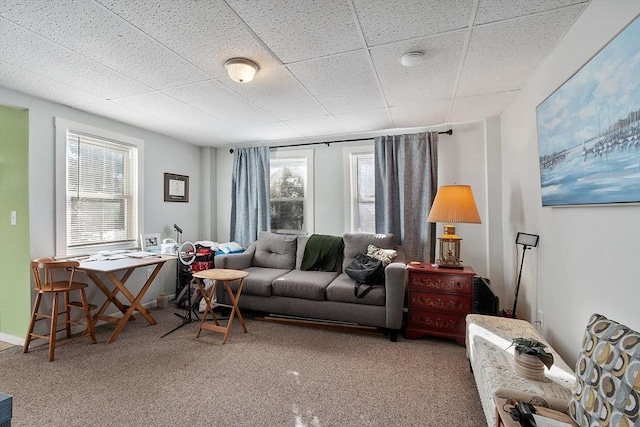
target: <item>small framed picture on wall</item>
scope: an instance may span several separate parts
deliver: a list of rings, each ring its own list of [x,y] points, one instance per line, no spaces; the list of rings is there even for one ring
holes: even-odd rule
[[[164,173],[164,202],[189,202],[189,178],[188,176],[169,173]]]

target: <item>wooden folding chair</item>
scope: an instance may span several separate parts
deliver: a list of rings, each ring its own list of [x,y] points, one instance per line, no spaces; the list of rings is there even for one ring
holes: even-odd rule
[[[36,298],[29,326],[28,332],[23,349],[23,353],[27,353],[32,340],[38,338],[49,340],[48,361],[54,361],[55,348],[85,337],[90,337],[92,343],[96,343],[90,311],[97,306],[88,304],[85,293],[86,283],[74,282],[75,268],[80,264],[76,261],[55,261],[50,258],[39,258],[31,262]],[[53,294],[53,299],[50,313],[40,313],[39,309],[44,294]],[[36,321],[50,319],[49,333],[45,335],[34,333]],[[71,325],[81,325],[86,327],[80,335],[71,339]],[[56,281],[54,278],[55,272],[66,269],[69,273],[68,280]],[[63,325],[67,340],[57,341],[56,335],[64,329],[57,330],[59,325]],[[79,291],[81,301],[70,301],[70,292]],[[79,310],[83,313],[82,317],[71,318],[71,309]],[[63,297],[64,311],[58,312],[60,293]],[[64,314],[64,322],[57,319]]]

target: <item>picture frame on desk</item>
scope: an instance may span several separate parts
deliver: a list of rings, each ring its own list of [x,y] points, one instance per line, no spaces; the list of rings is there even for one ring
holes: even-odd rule
[[[159,233],[154,233],[150,234],[140,234],[141,251],[146,252],[154,252],[161,253],[161,237]]]
[[[170,173],[164,173],[164,202],[189,202],[189,176]]]

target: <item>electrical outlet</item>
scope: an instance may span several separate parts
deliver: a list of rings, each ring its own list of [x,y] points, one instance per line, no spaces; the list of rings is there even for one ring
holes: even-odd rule
[[[10,217],[11,225],[15,226],[17,223],[17,218],[16,211],[11,211],[10,213]]]
[[[538,309],[537,316],[537,320],[539,327],[540,330],[542,330],[544,325],[543,312],[542,310]]]

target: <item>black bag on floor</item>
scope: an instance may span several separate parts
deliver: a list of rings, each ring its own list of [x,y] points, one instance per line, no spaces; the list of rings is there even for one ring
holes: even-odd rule
[[[176,306],[187,309],[192,308],[198,304],[201,298],[201,294],[197,285],[195,282],[192,282],[187,285],[183,287],[176,299]],[[191,301],[188,300],[190,296]]]
[[[377,283],[384,277],[384,266],[382,261],[364,254],[360,254],[345,268],[345,273],[356,282],[354,293],[357,298],[363,298],[373,287]],[[361,285],[369,286],[359,294],[358,292]]]

